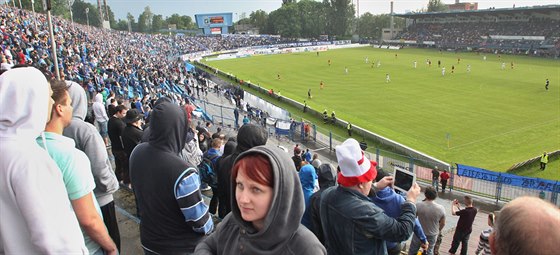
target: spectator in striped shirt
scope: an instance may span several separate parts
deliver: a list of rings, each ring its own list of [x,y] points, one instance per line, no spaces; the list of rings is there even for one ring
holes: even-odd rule
[[[189,164],[180,158],[179,154],[187,140],[187,130],[189,126],[186,111],[167,98],[161,98],[156,103],[152,113],[149,140],[136,146],[130,157],[129,169],[133,190],[135,194],[141,220],[140,229],[141,243],[145,254],[188,254],[193,252],[197,244],[213,231],[214,225],[200,191],[200,178],[196,167]]]
[[[477,250],[475,252],[476,255],[491,255],[491,252],[489,244],[489,237],[493,230],[494,225],[495,215],[491,212],[488,216],[488,224],[490,228],[483,230],[480,236],[480,239]]]

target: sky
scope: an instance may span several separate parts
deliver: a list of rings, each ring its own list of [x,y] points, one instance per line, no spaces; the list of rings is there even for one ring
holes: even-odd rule
[[[108,5],[111,7],[117,19],[124,19],[129,11],[137,19],[146,6],[150,6],[152,13],[157,14],[161,14],[165,17],[170,16],[175,13],[182,15],[187,15],[192,17],[196,14],[232,12],[234,21],[242,17],[243,13],[248,17],[251,12],[261,9],[269,13],[279,8],[282,4],[282,0],[107,0]],[[559,4],[559,0],[479,0],[478,5],[479,9],[487,9],[491,7],[502,8],[510,8],[514,5],[518,7],[555,4]],[[354,4],[359,3],[359,13],[362,14],[369,12],[373,14],[386,14],[390,12],[390,0],[353,0]],[[393,0],[395,13],[401,14],[410,11],[415,11],[426,7],[429,0]],[[456,0],[442,0],[443,3],[448,4],[454,3]],[[96,4],[98,0],[84,0]],[[461,0],[460,2],[477,2],[475,1],[465,1]]]

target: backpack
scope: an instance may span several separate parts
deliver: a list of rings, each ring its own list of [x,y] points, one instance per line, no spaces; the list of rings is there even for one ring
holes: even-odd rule
[[[199,173],[202,181],[206,183],[211,187],[213,188],[217,188],[218,184],[217,175],[216,163],[215,165],[213,161],[218,157],[221,157],[218,155],[214,155],[210,157],[203,156],[201,163],[198,166]]]

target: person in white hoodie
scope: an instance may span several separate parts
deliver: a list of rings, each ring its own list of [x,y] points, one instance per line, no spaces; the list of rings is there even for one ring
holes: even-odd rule
[[[50,98],[50,88],[46,79],[40,71],[31,67],[22,67],[7,71],[0,76],[0,152],[0,228],[0,254],[88,254],[76,217],[73,212],[69,201],[60,171],[55,162],[49,157],[48,153],[37,144],[35,140],[41,134],[49,118],[53,102]]]
[[[106,147],[108,144],[108,122],[109,118],[106,111],[105,106],[103,102],[103,96],[101,93],[97,93],[95,97],[93,105],[92,104],[92,109],[95,116],[95,121],[99,129],[99,132],[102,137]]]

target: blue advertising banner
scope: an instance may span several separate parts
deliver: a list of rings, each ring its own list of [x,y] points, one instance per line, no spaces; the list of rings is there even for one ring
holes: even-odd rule
[[[505,184],[524,188],[528,188],[537,190],[541,190],[553,192],[560,193],[560,182],[551,180],[537,178],[520,176],[511,174],[497,172],[493,172],[488,170],[482,169],[475,167],[457,164],[457,174],[460,176],[489,181],[494,182],[499,182]]]

